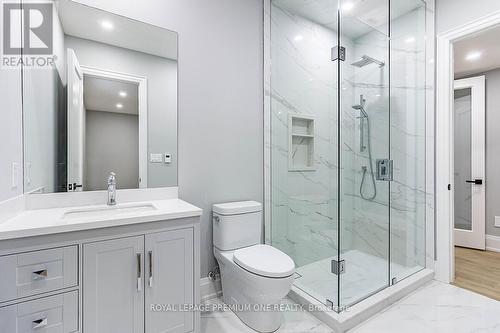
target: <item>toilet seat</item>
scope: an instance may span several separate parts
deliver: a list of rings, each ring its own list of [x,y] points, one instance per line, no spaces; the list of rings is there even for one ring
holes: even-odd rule
[[[262,244],[258,244],[240,249],[234,251],[233,260],[240,267],[252,273],[266,277],[277,278],[282,278],[290,276],[295,272],[295,266],[293,260],[287,255],[281,251],[271,246]]]

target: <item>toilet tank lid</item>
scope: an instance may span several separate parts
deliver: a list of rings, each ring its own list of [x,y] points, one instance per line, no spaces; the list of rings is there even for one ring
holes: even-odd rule
[[[213,212],[222,215],[231,215],[258,212],[262,210],[262,204],[258,202],[254,201],[242,201],[238,202],[234,202],[215,204],[213,206]]]

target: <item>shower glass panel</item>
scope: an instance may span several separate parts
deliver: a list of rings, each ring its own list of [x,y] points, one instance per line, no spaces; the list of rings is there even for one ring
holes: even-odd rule
[[[391,69],[390,88],[391,158],[394,162],[394,179],[391,183],[390,213],[391,279],[393,283],[401,280],[425,267],[425,234],[426,194],[425,190],[426,148],[425,144],[426,134],[425,128],[426,120],[425,112],[426,98],[426,40],[425,36],[426,18],[426,7],[425,2],[418,0],[399,0],[391,2],[391,35]]]
[[[347,5],[353,1],[343,0],[340,6],[340,42],[346,49],[346,60],[340,62],[341,125],[339,129],[341,136],[340,174],[341,194],[340,206],[341,226],[341,258],[345,263],[345,272],[339,275],[340,281],[340,306],[345,307],[354,304],[389,285],[389,225],[390,143],[389,73],[390,69],[388,27],[389,1],[358,1],[354,7]]]
[[[271,0],[269,45],[270,49],[270,177],[270,243],[291,256],[296,264],[295,287],[328,306],[342,309],[358,302],[423,268],[425,259],[425,46],[425,3],[419,0],[307,0]]]

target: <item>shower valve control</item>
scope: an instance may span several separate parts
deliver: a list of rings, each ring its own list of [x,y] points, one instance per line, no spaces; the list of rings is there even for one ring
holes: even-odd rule
[[[376,162],[376,179],[382,181],[392,181],[393,179],[393,160],[385,159],[377,159]]]

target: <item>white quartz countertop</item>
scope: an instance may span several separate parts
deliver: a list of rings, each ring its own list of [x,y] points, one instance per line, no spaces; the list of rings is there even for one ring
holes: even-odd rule
[[[118,208],[116,214],[107,211],[110,207],[106,205],[93,205],[43,209],[25,210],[13,217],[0,223],[0,240],[10,239],[85,230],[142,223],[200,216],[203,213],[201,209],[182,200],[175,198],[176,199],[155,200],[140,202],[130,202],[111,207],[111,209]],[[90,216],[82,216],[83,214],[73,214],[75,217],[69,217],[65,214],[72,213],[76,213],[90,210],[97,210]],[[142,205],[154,208],[148,210],[132,209],[128,212],[126,208],[135,207],[139,207]],[[103,214],[98,213],[102,208]]]

